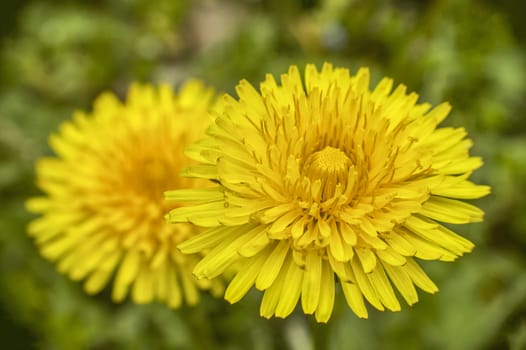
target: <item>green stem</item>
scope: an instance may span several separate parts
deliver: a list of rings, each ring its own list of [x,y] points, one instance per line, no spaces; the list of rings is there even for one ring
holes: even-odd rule
[[[318,323],[315,319],[311,317],[310,319],[312,338],[313,336],[314,350],[324,350],[328,349],[329,342],[330,328],[329,324]]]

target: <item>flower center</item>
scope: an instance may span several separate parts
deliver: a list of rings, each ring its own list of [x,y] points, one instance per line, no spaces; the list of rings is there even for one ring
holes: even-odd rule
[[[166,164],[160,161],[150,160],[152,161],[146,161],[143,169],[146,185],[156,184],[161,183],[165,181],[169,173],[169,169],[167,169]]]
[[[352,166],[352,163],[349,157],[341,150],[327,145],[325,148],[310,155],[307,159],[304,165],[304,174],[313,181],[321,181],[321,200],[325,200],[329,199],[335,195],[337,185],[340,184],[344,188],[347,182],[349,170]]]
[[[165,191],[171,183],[171,177],[170,166],[165,161],[151,157],[146,157],[138,162],[136,171],[141,175],[136,177],[136,190],[144,196],[158,203],[162,197],[163,191]]]

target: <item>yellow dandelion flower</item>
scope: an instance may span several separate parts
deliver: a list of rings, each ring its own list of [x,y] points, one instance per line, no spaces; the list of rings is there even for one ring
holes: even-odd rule
[[[418,94],[406,92],[406,86],[400,85],[392,92],[393,80],[385,78],[371,91],[369,87],[369,70],[363,67],[352,77],[347,69],[325,64],[320,72],[312,65],[306,65],[304,83],[296,66],[291,66],[279,85],[270,74],[257,90],[244,80],[237,87],[238,98],[224,97],[224,111],[207,131],[208,136],[188,149],[187,154],[202,163],[184,170],[186,177],[212,179],[218,185],[211,189],[186,189],[166,192],[168,200],[195,201],[195,205],[174,209],[166,218],[173,222],[191,222],[211,228],[178,246],[184,253],[209,252],[194,268],[197,277],[214,278],[234,263],[242,266],[226,289],[225,298],[233,303],[241,299],[253,285],[264,292],[260,312],[263,317],[288,317],[300,300],[304,313],[314,314],[318,322],[328,322],[333,309],[336,277],[351,309],[361,318],[368,316],[364,298],[378,310],[401,310],[393,285],[410,306],[419,300],[414,286],[432,294],[438,289],[417,263],[416,259],[451,261],[473,248],[473,244],[440,223],[464,224],[483,220],[483,211],[458,199],[480,198],[489,192],[489,187],[476,185],[468,180],[469,174],[483,163],[481,159],[467,154],[471,144],[463,128],[436,128],[451,109],[445,102],[430,110],[430,104],[417,104]]]
[[[176,248],[177,244],[199,232],[193,224],[171,225],[164,220],[164,214],[176,206],[163,200],[163,192],[170,188],[189,188],[207,183],[202,180],[180,178],[175,174],[192,163],[183,154],[184,147],[197,139],[209,123],[207,112],[213,101],[214,92],[198,81],[188,81],[177,94],[167,85],[155,86],[134,84],[130,87],[126,102],[122,103],[111,93],[104,93],[95,100],[93,113],[76,112],[72,121],[63,122],[58,133],[50,137],[50,144],[57,156],[39,160],[36,167],[37,184],[46,195],[28,200],[27,206],[30,211],[43,215],[29,224],[28,231],[35,239],[44,257],[58,263],[58,270],[74,280],[85,280],[85,290],[91,294],[102,290],[114,276],[112,299],[117,302],[123,301],[129,293],[135,303],[148,303],[157,299],[176,309],[184,300],[191,306],[199,301],[198,289],[209,289],[216,295],[223,293],[220,281],[198,280],[192,275],[192,269],[200,258],[199,254],[183,255]]]

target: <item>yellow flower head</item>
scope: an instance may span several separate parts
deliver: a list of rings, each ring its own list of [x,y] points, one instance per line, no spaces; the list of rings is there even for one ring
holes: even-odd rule
[[[129,291],[135,303],[148,303],[156,299],[176,308],[184,300],[191,305],[199,301],[198,289],[210,289],[214,294],[222,293],[222,286],[218,281],[196,280],[191,271],[201,256],[181,254],[176,248],[177,244],[198,232],[193,224],[170,225],[163,219],[164,214],[176,206],[163,202],[163,191],[172,188],[190,188],[207,182],[200,180],[179,178],[176,174],[191,163],[184,157],[183,148],[196,140],[208,124],[207,110],[211,105],[215,93],[196,80],[186,83],[177,96],[169,86],[131,85],[126,103],[122,103],[112,94],[106,93],[97,98],[92,114],[76,112],[72,121],[63,122],[58,134],[50,136],[50,144],[58,157],[40,159],[36,166],[37,183],[46,196],[31,199],[26,203],[29,210],[43,215],[29,224],[29,234],[35,238],[43,256],[58,263],[58,269],[75,280],[85,279],[85,290],[91,294],[101,290],[115,273],[112,295],[113,300],[117,302],[124,300]]]
[[[415,285],[431,294],[438,290],[414,259],[451,261],[471,249],[474,245],[438,222],[461,224],[483,220],[483,211],[458,199],[480,198],[489,192],[488,186],[478,186],[467,180],[471,172],[482,165],[481,159],[467,154],[471,144],[462,128],[436,128],[451,109],[446,102],[430,110],[430,104],[417,104],[418,94],[408,93],[402,84],[392,91],[393,80],[385,78],[373,90],[369,90],[369,71],[363,67],[352,77],[347,69],[325,64],[320,72],[312,65],[306,66],[304,83],[296,66],[281,76],[281,85],[269,74],[257,92],[247,81],[241,81],[237,88],[238,100],[226,95],[224,110],[207,132],[208,137],[190,147],[186,153],[202,163],[183,172],[188,177],[210,179],[217,183],[216,188],[167,191],[166,198],[179,201],[196,201],[196,205],[173,210],[167,218],[174,222],[188,221],[211,228],[178,246],[184,253],[211,250],[193,269],[197,277],[213,278],[234,263],[243,266],[228,286],[224,298],[233,303],[242,298],[253,285],[264,292],[260,310],[262,317],[286,317],[293,311],[300,297],[303,311],[316,317],[319,322],[328,322],[333,309],[336,277],[339,281],[348,305],[361,318],[368,316],[363,297],[377,309],[401,310],[393,285],[410,306],[418,300]]]

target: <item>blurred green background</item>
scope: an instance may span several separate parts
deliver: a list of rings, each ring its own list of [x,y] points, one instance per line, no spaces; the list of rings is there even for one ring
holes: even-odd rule
[[[261,0],[225,1],[137,0],[51,1],[1,1],[0,102],[0,349],[284,349],[526,349],[526,20],[526,3],[522,1],[428,0],[371,1],[347,0]],[[476,202],[486,211],[485,223],[461,226],[457,230],[476,243],[476,250],[453,263],[430,262],[424,266],[441,291],[433,297],[420,292],[421,302],[398,313],[370,311],[369,320],[359,320],[347,307],[339,292],[335,312],[328,325],[318,325],[299,311],[287,319],[264,320],[257,315],[261,293],[254,291],[236,305],[204,295],[201,307],[172,311],[162,305],[112,304],[107,291],[93,297],[84,294],[80,285],[55,272],[53,265],[40,257],[32,241],[24,233],[30,217],[22,204],[27,197],[38,193],[33,180],[33,163],[38,157],[51,154],[46,137],[77,108],[90,109],[93,98],[106,88],[123,95],[131,81],[179,83],[187,77],[198,77],[230,94],[241,77],[257,85],[266,72],[283,73],[290,64],[321,63],[326,60],[354,70],[363,65],[371,66],[374,83],[386,75],[420,93],[421,100],[436,104],[447,99],[455,107],[445,125],[465,126],[475,143],[472,154],[483,156],[486,165],[472,176],[476,182],[492,185],[492,195]]]

